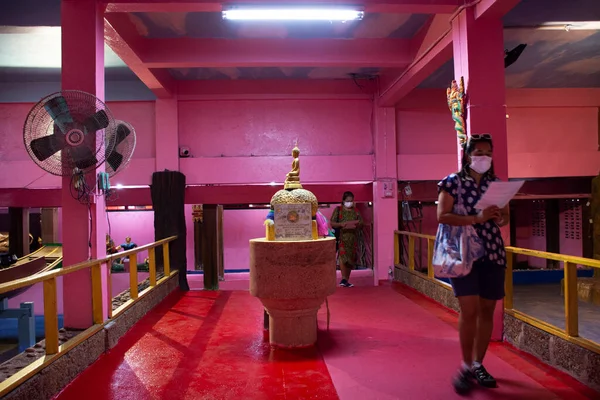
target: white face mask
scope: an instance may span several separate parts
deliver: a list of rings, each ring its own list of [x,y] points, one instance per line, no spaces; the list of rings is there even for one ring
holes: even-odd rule
[[[344,206],[347,208],[351,208],[353,204],[353,202],[344,202]]]
[[[492,161],[492,157],[486,156],[471,156],[471,159],[470,168],[476,172],[480,174],[484,174],[484,173],[488,172],[491,167]]]

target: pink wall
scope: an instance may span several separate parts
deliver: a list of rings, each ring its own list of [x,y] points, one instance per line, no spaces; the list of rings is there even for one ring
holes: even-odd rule
[[[373,181],[373,136],[371,130],[372,109],[370,99],[294,99],[180,100],[178,106],[179,145],[189,147],[193,157],[180,160],[180,167],[190,184],[236,184],[281,182],[289,166],[289,150],[296,138],[301,142],[303,179],[307,182]],[[507,91],[507,104],[509,144],[509,172],[511,177],[538,177],[596,175],[600,167],[600,158],[598,154],[598,108],[600,104],[600,89],[512,89]],[[443,90],[418,89],[399,104],[397,115],[398,138],[397,145],[399,178],[403,180],[424,180],[437,179],[456,168],[455,137]],[[0,173],[0,188],[15,187],[42,188],[60,186],[60,180],[41,171],[29,158],[22,144],[22,125],[32,104],[0,104],[0,120],[3,145],[0,151],[0,171],[19,170],[19,175]],[[128,121],[136,127],[137,145],[130,167],[115,177],[112,183],[126,185],[147,185],[155,165],[156,145],[156,125],[155,102],[109,102],[109,107],[116,118]],[[546,163],[547,158],[571,160],[563,163]],[[570,140],[564,140],[566,131]]]
[[[507,94],[507,119],[509,162],[509,177],[514,178],[524,178],[570,176],[595,176],[600,168],[600,154],[598,150],[598,115],[600,104],[600,89],[553,89],[547,90],[525,89],[508,89]],[[447,108],[445,91],[441,90],[422,89],[409,96],[399,105],[397,114],[398,138],[398,175],[400,180],[436,180],[457,168],[456,145],[456,136],[450,114]],[[566,161],[558,163],[548,163],[549,159]]]
[[[43,285],[42,282],[34,285],[24,292],[19,295],[8,300],[9,308],[19,308],[22,302],[34,302],[34,315],[44,315]],[[62,294],[63,282],[63,277],[57,277],[57,302],[58,314],[63,314],[63,298]]]
[[[179,160],[181,171],[185,173],[189,184],[226,183],[236,184],[282,182],[291,162],[290,153],[294,143],[298,138],[301,151],[302,180],[306,182],[373,181],[373,149],[371,127],[372,104],[369,100],[246,100],[223,101],[180,101],[179,106],[179,145],[189,147],[193,158]]]
[[[287,156],[297,138],[303,155],[309,156],[328,155],[369,155],[372,151],[372,142],[370,131],[371,102],[367,100],[253,100],[242,100],[238,101],[187,101],[179,103],[179,138],[181,146],[189,146],[194,157],[238,157]]]
[[[252,210],[225,210],[223,214],[224,268],[230,270],[242,270],[249,269],[249,240],[255,238],[264,237],[265,233],[265,228],[263,223],[268,212],[267,208]]]

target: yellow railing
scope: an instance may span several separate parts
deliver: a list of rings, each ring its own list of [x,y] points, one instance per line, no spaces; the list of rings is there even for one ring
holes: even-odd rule
[[[505,313],[510,315],[540,329],[591,350],[600,353],[600,344],[579,337],[578,297],[577,278],[577,265],[600,269],[600,261],[592,259],[508,246],[506,247],[507,257],[505,288],[506,295],[504,302]],[[517,254],[564,262],[564,278],[565,330],[514,309],[513,286],[513,258]],[[435,236],[403,231],[395,231],[394,250],[394,262],[396,267],[404,268],[413,273],[420,273],[415,270],[415,239],[427,239],[427,279],[450,290],[450,285],[435,278],[432,262]],[[401,241],[403,236],[408,238],[408,265],[403,265],[401,261],[402,247]]]
[[[70,266],[37,274],[33,276],[9,282],[0,285],[0,294],[39,283],[43,283],[43,288],[46,356],[36,360],[26,367],[0,383],[0,398],[36,373],[76,346],[102,329],[106,323],[123,312],[134,304],[144,295],[166,280],[178,271],[171,272],[169,254],[169,243],[177,238],[173,236],[140,247],[110,255],[102,259],[96,259],[87,261]],[[59,346],[58,308],[57,295],[57,278],[69,274],[87,269],[91,269],[93,325],[89,328],[63,344]],[[129,257],[130,291],[130,299],[114,311],[112,309],[112,298],[110,278],[107,287],[107,299],[108,321],[103,319],[103,297],[101,271],[101,266],[106,263],[109,271],[113,261],[124,257]],[[149,275],[150,287],[138,294],[137,254],[148,249],[149,255]],[[164,277],[157,281],[155,248],[162,245],[164,264]]]

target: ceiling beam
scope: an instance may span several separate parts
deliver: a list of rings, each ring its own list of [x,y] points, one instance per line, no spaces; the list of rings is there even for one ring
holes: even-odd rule
[[[178,100],[232,100],[250,99],[254,100],[263,99],[271,100],[278,99],[371,99],[374,87],[367,82],[361,82],[357,83],[349,79],[311,79],[249,80],[242,79],[238,80],[183,80],[177,81]]]
[[[167,38],[163,39],[145,39],[138,54],[141,60],[147,68],[193,68],[204,67],[208,68],[229,67],[355,67],[404,68],[413,60],[410,51],[410,40],[402,39],[283,39],[227,39],[205,38]]]
[[[421,82],[452,58],[453,52],[450,19],[455,13],[450,16],[446,15],[437,15],[431,19],[414,38],[411,47],[416,57],[414,62],[398,77],[389,84],[381,93],[378,103],[384,106],[392,106],[418,86]],[[518,4],[520,0],[481,0],[475,7],[475,18],[500,18]]]
[[[424,80],[439,68],[452,57],[453,50],[452,45],[451,27],[449,22],[448,15],[438,15],[424,27],[425,32],[419,32],[415,37],[411,46],[416,58],[404,72],[380,92],[379,103],[382,106],[393,106],[401,99],[414,89]]]
[[[438,14],[436,15],[432,15],[420,29],[411,41],[411,51],[415,58],[426,52],[428,48],[434,45],[437,40],[451,28],[450,19],[453,14]]]
[[[156,71],[149,68],[143,64],[136,52],[136,42],[139,47],[140,36],[126,14],[111,14],[106,16],[104,29],[105,41],[111,48],[140,80],[159,98],[168,98],[173,95],[174,81],[167,71]]]
[[[476,5],[475,12],[475,18],[501,18],[513,8],[521,1],[519,0],[483,0]]]
[[[330,5],[349,6],[355,6],[363,8],[365,12],[378,13],[420,13],[424,14],[451,13],[464,1],[460,0],[314,0],[309,3],[316,6]],[[220,12],[227,3],[223,1],[207,0],[176,0],[172,1],[162,0],[103,0],[106,5],[106,12]],[[272,5],[276,6],[297,5],[301,2],[294,0],[264,0],[259,3],[264,6]],[[234,4],[256,4],[256,0],[237,0]]]

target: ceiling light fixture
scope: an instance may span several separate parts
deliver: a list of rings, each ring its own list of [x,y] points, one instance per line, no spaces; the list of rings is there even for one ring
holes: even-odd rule
[[[249,9],[236,9],[226,10],[222,12],[223,19],[232,20],[276,21],[295,20],[299,21],[303,20],[308,21],[343,21],[362,20],[365,12],[349,9],[294,9],[290,8],[278,9],[259,9],[255,8]]]
[[[600,21],[580,21],[578,22],[552,22],[544,23],[537,27],[537,29],[544,30],[563,30],[567,31],[580,30],[600,30]]]

